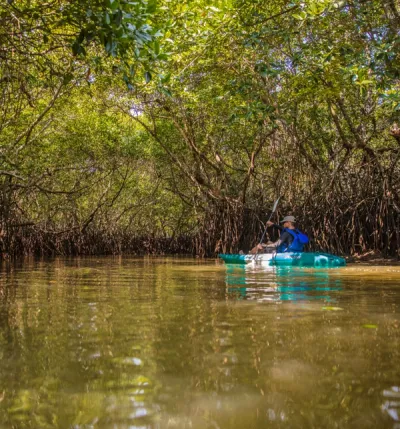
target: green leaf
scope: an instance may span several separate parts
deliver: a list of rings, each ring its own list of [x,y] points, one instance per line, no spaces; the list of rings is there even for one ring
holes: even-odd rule
[[[377,329],[378,327],[377,325],[373,324],[365,324],[361,326],[368,329]]]
[[[111,55],[114,56],[116,55],[116,51],[117,43],[114,41],[113,41],[111,37],[107,40],[107,42],[105,46],[106,51]]]
[[[165,95],[170,98],[172,98],[172,94],[169,89],[168,89],[164,87],[160,87],[160,92],[161,92]]]
[[[84,41],[85,37],[85,31],[86,30],[82,29],[78,37],[77,42],[80,44]]]
[[[122,13],[121,9],[117,10],[119,11],[116,11],[113,17],[113,20],[116,26],[119,27],[121,25],[122,21],[123,14]]]
[[[136,33],[137,39],[142,41],[147,42],[151,41],[152,39],[151,35],[148,34],[141,31],[137,31]]]
[[[294,14],[292,15],[295,19],[300,20],[305,20],[307,17],[307,13],[303,11],[298,14]]]
[[[160,46],[158,41],[155,41],[154,44],[154,51],[156,55],[157,53],[157,56],[160,52]]]
[[[168,60],[169,57],[167,53],[161,53],[163,54],[159,54],[157,57],[158,60],[164,60],[164,61]]]
[[[150,82],[152,78],[152,74],[148,71],[146,71],[144,75],[146,83],[149,83]]]
[[[113,10],[117,9],[119,5],[119,1],[117,0],[109,0],[108,3],[109,3],[109,7]]]
[[[168,73],[168,74],[164,76],[162,75],[160,75],[160,79],[162,83],[167,83],[169,82],[171,77],[171,73]]]

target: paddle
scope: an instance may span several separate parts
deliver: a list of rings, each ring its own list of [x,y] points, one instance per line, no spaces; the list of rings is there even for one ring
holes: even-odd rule
[[[270,215],[267,222],[269,222],[271,219],[276,210],[278,204],[281,197],[279,196],[277,200],[276,200],[274,204]],[[262,236],[259,244],[262,244],[263,241],[266,233],[267,231],[268,225],[266,225],[265,229]],[[257,251],[254,256],[256,256],[258,252],[258,248]]]

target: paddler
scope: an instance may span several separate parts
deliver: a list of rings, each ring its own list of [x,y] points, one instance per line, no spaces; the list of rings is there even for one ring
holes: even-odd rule
[[[287,252],[302,252],[305,244],[309,243],[309,240],[307,236],[296,228],[296,224],[294,216],[285,216],[280,223],[283,225],[277,225],[270,221],[266,223],[266,227],[274,227],[280,231],[280,236],[278,240],[274,242],[270,242],[259,244],[252,249],[249,253],[255,254],[262,250],[266,253],[274,251],[278,253]]]

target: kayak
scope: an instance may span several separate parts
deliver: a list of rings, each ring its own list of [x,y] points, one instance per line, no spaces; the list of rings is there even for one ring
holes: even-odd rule
[[[271,266],[292,266],[309,267],[324,268],[345,266],[346,262],[344,258],[332,254],[319,252],[286,252],[282,253],[262,253],[254,255],[255,254],[219,254],[218,256],[228,264],[238,264],[259,263]]]

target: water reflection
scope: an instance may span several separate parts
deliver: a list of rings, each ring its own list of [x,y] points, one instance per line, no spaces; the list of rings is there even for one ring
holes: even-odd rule
[[[256,300],[260,302],[265,301],[281,302],[286,301],[300,302],[314,300],[322,300],[326,302],[335,302],[335,293],[342,290],[342,282],[340,278],[330,276],[329,270],[322,270],[288,267],[271,267],[255,266],[251,264],[246,265],[228,264],[226,267],[226,279],[227,291],[231,296],[235,296],[240,299]]]
[[[76,429],[131,428],[161,429],[248,428],[382,428],[399,429],[400,299],[400,273],[375,271],[370,279],[366,271],[349,269],[325,272],[311,269],[270,269],[221,265],[217,262],[188,259],[95,258],[29,262],[0,273],[0,429],[72,428]]]
[[[384,398],[384,402],[381,407],[383,412],[387,413],[387,414],[395,423],[392,429],[400,429],[400,387],[396,386],[393,386],[388,389],[385,389],[382,394]]]

